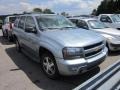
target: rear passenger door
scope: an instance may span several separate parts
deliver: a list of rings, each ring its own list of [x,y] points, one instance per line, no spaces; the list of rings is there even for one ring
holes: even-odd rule
[[[17,27],[15,31],[16,31],[17,35],[17,37],[22,47],[24,47],[25,43],[25,39],[24,41],[26,35],[25,34],[25,21],[26,17],[25,16],[21,16],[19,20],[18,26]]]

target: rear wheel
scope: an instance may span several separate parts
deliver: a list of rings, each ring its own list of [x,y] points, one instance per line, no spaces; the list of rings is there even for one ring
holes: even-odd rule
[[[43,54],[41,59],[42,59],[41,65],[42,65],[43,72],[50,78],[52,79],[56,79],[59,75],[58,70],[54,57],[49,53],[44,53],[46,54]]]

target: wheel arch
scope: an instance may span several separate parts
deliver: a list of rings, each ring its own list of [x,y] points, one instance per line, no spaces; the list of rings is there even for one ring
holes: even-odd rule
[[[55,59],[55,57],[52,51],[42,46],[40,47],[39,48],[39,55],[41,59],[42,54],[44,53],[48,53],[51,54]]]

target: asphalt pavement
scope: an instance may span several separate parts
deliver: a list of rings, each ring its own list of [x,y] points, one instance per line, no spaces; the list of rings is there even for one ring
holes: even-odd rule
[[[22,53],[18,53],[15,48],[15,44],[11,42],[8,42],[8,40],[2,37],[2,34],[0,29],[0,90],[70,90],[74,88],[80,84],[84,82],[98,73],[106,68],[110,65],[114,63],[115,62],[120,59],[120,50],[119,52],[115,52],[109,53],[109,54],[106,60],[96,68],[86,73],[80,75],[74,76],[62,76],[57,80],[52,80],[46,77],[43,73],[40,67],[39,63],[37,63],[33,61]]]

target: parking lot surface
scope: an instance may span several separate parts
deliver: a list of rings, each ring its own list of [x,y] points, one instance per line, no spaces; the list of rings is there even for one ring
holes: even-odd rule
[[[39,64],[29,59],[28,57],[21,53],[18,53],[15,48],[15,44],[11,42],[11,43],[7,41],[8,40],[4,38],[3,39],[2,34],[0,29],[0,90],[70,90],[74,88],[80,84],[84,82],[95,75],[99,72],[103,70],[116,61],[120,59],[120,52],[115,52],[109,53],[109,54],[106,60],[98,67],[88,72],[81,75],[73,76],[62,76],[57,80],[52,80],[46,77],[43,73],[41,69]]]

